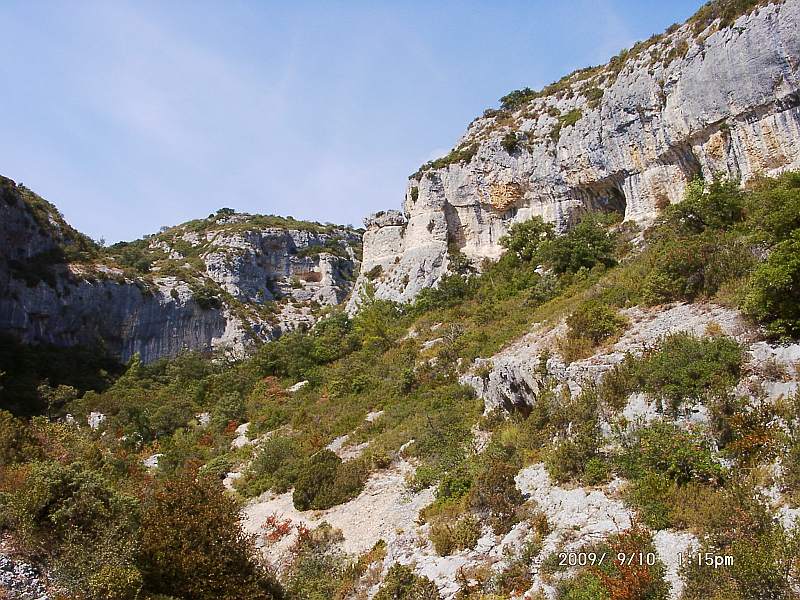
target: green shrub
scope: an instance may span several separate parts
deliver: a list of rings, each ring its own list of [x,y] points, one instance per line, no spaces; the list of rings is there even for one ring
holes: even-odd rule
[[[700,297],[711,297],[718,293],[725,283],[746,277],[754,262],[750,249],[738,235],[715,231],[704,232],[699,234],[686,236],[677,235],[663,239],[651,249],[649,255],[652,265],[642,284],[642,300],[646,303],[652,305],[681,300],[691,301]]]
[[[517,150],[518,146],[518,142],[516,134],[514,131],[510,131],[501,139],[501,145],[506,152],[511,155]]]
[[[610,477],[611,471],[611,465],[600,457],[594,456],[587,461],[583,468],[583,472],[581,478],[581,482],[586,485],[592,486],[601,484],[607,481]]]
[[[219,310],[222,306],[222,302],[218,296],[215,288],[208,285],[203,286],[195,289],[193,289],[193,297],[198,306],[203,310]]]
[[[649,472],[659,473],[678,484],[685,484],[691,481],[703,483],[717,483],[722,480],[723,470],[716,460],[708,442],[698,434],[686,431],[673,424],[661,421],[657,421],[643,428],[636,430],[626,442],[625,452],[620,459],[625,474],[632,478],[642,477]]]
[[[237,392],[230,392],[223,395],[216,403],[211,412],[211,424],[218,429],[222,429],[227,426],[230,422],[241,422],[245,415],[245,404],[243,399]]]
[[[458,499],[466,495],[472,487],[473,481],[472,476],[462,470],[454,470],[456,471],[446,473],[441,479],[438,485],[436,493],[437,501],[444,502]]]
[[[400,318],[403,314],[401,308],[394,302],[377,299],[367,296],[353,322],[353,330],[363,346],[375,351],[383,351],[389,348],[406,330]]]
[[[521,493],[516,486],[514,478],[518,470],[510,464],[500,462],[487,465],[476,477],[469,494],[469,504],[475,510],[488,516],[489,521],[496,534],[507,533],[517,521],[518,511],[524,500]]]
[[[611,600],[611,596],[597,575],[587,572],[583,572],[575,576],[561,581],[558,586],[558,596],[559,600]]]
[[[277,493],[283,493],[293,486],[298,476],[302,459],[302,448],[298,441],[291,437],[276,435],[272,435],[263,442],[258,453],[245,475],[245,482],[241,489],[249,496],[256,496],[270,489]]]
[[[572,335],[588,338],[595,346],[619,333],[628,323],[627,319],[620,315],[618,311],[612,307],[597,301],[587,301],[568,317],[566,321]]]
[[[598,398],[595,388],[587,387],[578,397],[552,399],[553,404],[548,419],[547,437],[554,438],[545,452],[544,462],[550,476],[558,482],[564,482],[581,477],[588,462],[593,458],[598,457],[598,448],[602,440],[598,420]]]
[[[348,575],[349,566],[346,558],[336,546],[343,538],[341,531],[333,528],[324,521],[319,527],[309,532],[301,530],[293,550],[294,558],[286,583],[287,597],[311,600],[325,600],[334,599],[339,600],[345,596],[337,594]]]
[[[790,584],[800,573],[800,567],[796,559],[800,550],[800,527],[786,531],[773,517],[769,504],[750,483],[744,485],[738,483],[720,494],[721,502],[707,511],[706,530],[710,532],[699,551],[732,557],[733,565],[716,569],[691,563],[685,566],[684,573],[686,588],[683,596],[689,600],[698,600],[706,598],[723,598],[737,600],[759,600],[763,598],[791,598]]]
[[[474,517],[466,514],[451,524],[445,520],[437,520],[431,527],[429,536],[437,553],[441,556],[445,556],[461,550],[474,548],[481,534],[480,522]]]
[[[591,460],[596,458],[600,439],[598,429],[594,427],[581,427],[567,436],[553,443],[546,454],[544,462],[550,476],[556,481],[563,483],[583,475],[585,467]]]
[[[663,563],[657,559],[653,565],[640,564],[637,558],[631,561],[607,560],[597,567],[592,569],[612,599],[626,599],[667,600],[670,596],[670,586],[664,578],[666,571]],[[594,551],[599,555],[605,552],[608,557],[616,557],[621,554],[627,557],[647,556],[655,551],[651,533],[635,524],[630,529],[611,536]]]
[[[362,462],[356,460],[345,463],[332,451],[325,449],[312,456],[300,470],[295,485],[293,496],[293,505],[299,510],[322,510],[349,500],[360,492],[363,487],[367,472]]]
[[[594,108],[598,106],[604,94],[604,90],[600,88],[596,87],[591,87],[584,90],[583,93],[587,100],[590,108]]]
[[[665,216],[667,221],[679,232],[693,234],[699,234],[707,230],[727,230],[742,220],[744,216],[744,196],[736,181],[715,179],[705,191],[702,180],[695,180],[688,186],[683,202],[669,206]]]
[[[237,460],[230,454],[222,454],[207,462],[202,468],[203,474],[207,474],[216,477],[221,480],[235,467]]]
[[[672,525],[672,519],[670,514],[671,504],[671,497],[675,484],[667,477],[655,472],[647,472],[641,477],[633,481],[626,495],[626,501],[632,506],[636,507],[642,523],[655,530],[666,529]]]
[[[686,333],[675,333],[663,339],[658,350],[646,356],[639,367],[638,372],[642,387],[648,394],[666,404],[674,413],[685,400],[693,403],[708,400],[726,393],[739,379],[743,357],[742,348],[735,340],[726,337],[698,338]]]
[[[250,539],[243,533],[239,520],[239,509],[234,498],[228,495],[217,480],[198,477],[196,473],[186,473],[175,478],[161,481],[148,496],[144,504],[141,525],[140,565],[147,589],[152,592],[183,598],[234,600],[241,598],[268,600],[284,597],[280,587],[271,575],[254,558],[255,550]]]
[[[757,267],[749,284],[749,288],[744,305],[745,312],[764,324],[768,333],[775,338],[788,339],[800,337],[800,229],[794,231],[788,239],[776,245],[766,260]]]
[[[513,252],[521,261],[532,262],[537,258],[540,247],[544,241],[551,240],[555,237],[553,224],[545,222],[538,216],[525,221],[513,224],[510,228],[508,233],[499,240],[500,245],[510,252]]]
[[[507,110],[512,110],[517,108],[538,97],[539,93],[527,87],[522,89],[513,91],[502,97],[500,101],[502,109]]]
[[[606,267],[612,266],[617,263],[613,255],[615,247],[615,239],[606,229],[597,215],[590,213],[583,217],[579,223],[565,234],[546,241],[542,246],[541,257],[544,263],[553,269],[556,274],[575,273],[582,269],[590,269],[598,265]]]
[[[374,600],[441,600],[441,597],[434,583],[426,577],[417,575],[412,568],[404,565],[394,564],[389,570]]]
[[[423,313],[438,308],[444,308],[457,305],[472,295],[475,289],[474,281],[459,274],[448,274],[441,278],[437,287],[424,288],[417,296],[414,303],[414,312],[419,313]]]
[[[312,379],[318,367],[332,362],[355,351],[359,345],[359,340],[354,330],[353,322],[344,314],[336,314],[319,321],[311,331],[300,330],[285,334],[278,339],[260,347],[253,360],[262,375],[285,376],[295,379]],[[376,310],[371,305],[366,309]]]
[[[419,179],[424,172],[434,169],[442,169],[454,164],[462,164],[469,163],[474,157],[478,150],[478,144],[470,144],[465,146],[460,146],[450,151],[447,155],[428,162],[421,166],[419,170],[411,176],[411,179]]]
[[[582,112],[579,108],[575,108],[566,113],[562,115],[558,118],[561,128],[575,125],[582,117]]]
[[[0,467],[11,465],[20,462],[35,460],[41,453],[33,436],[24,422],[16,418],[8,411],[0,410]]]
[[[16,531],[26,539],[36,543],[40,540],[53,540],[64,541],[68,536],[77,532],[89,537],[96,536],[103,530],[108,522],[123,524],[135,517],[135,503],[132,498],[117,493],[107,480],[77,462],[66,466],[56,462],[31,463],[24,486],[5,496],[5,514]]]
[[[89,591],[89,598],[95,598],[99,600],[127,600],[138,597],[143,584],[143,579],[139,570],[134,565],[123,565],[103,564],[88,577],[87,584]]]
[[[137,542],[135,536],[129,532],[117,530],[118,523],[109,522],[99,536],[88,537],[79,533],[72,533],[59,548],[57,554],[51,564],[51,569],[60,588],[76,600],[128,600],[142,596],[143,576],[136,563]]]
[[[800,172],[787,172],[777,178],[761,177],[749,183],[746,199],[746,209],[748,224],[753,228],[756,241],[769,247],[792,237],[794,231],[800,229]]]
[[[650,266],[644,276],[641,292],[644,303],[657,304],[679,300],[692,300],[699,297],[711,297],[718,293],[726,283],[746,277],[754,264],[754,257],[749,245],[739,229],[746,215],[744,195],[736,182],[715,180],[706,187],[701,179],[689,183],[683,202],[668,207],[658,225],[645,235],[650,241],[650,249],[644,254]]]
[[[512,597],[533,586],[533,578],[531,572],[531,565],[540,553],[542,549],[542,536],[536,535],[522,546],[521,550],[512,555],[504,570],[489,580],[490,589]],[[502,596],[489,595],[480,596],[481,600],[497,600]]]

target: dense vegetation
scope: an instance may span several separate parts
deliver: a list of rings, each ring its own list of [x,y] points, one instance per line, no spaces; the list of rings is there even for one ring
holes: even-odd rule
[[[344,598],[386,550],[379,546],[357,560],[340,554],[334,529],[303,531],[294,549],[295,561],[279,586],[238,527],[238,502],[221,488],[220,479],[237,466],[245,470],[237,491],[243,497],[292,490],[297,509],[321,509],[345,502],[360,493],[368,477],[401,457],[417,463],[411,489],[435,488],[435,501],[421,513],[436,551],[444,555],[475,546],[484,525],[501,535],[521,521],[530,523],[534,536],[503,572],[482,574],[460,598],[506,597],[531,585],[530,566],[553,524],[518,491],[513,478],[523,466],[543,462],[554,481],[593,486],[620,475],[630,482],[624,496],[642,524],[602,543],[614,551],[648,551],[653,543],[648,529],[671,527],[697,533],[710,550],[734,555],[738,569],[714,572],[686,569],[689,598],[789,598],[787,574],[799,575],[788,549],[797,548],[797,533],[782,529],[759,492],[774,457],[783,457],[778,482],[789,496],[800,497],[800,397],[746,406],[732,392],[747,366],[741,345],[712,329],[704,338],[681,334],[664,337],[639,356],[628,356],[600,382],[570,395],[542,361],[537,402],[483,417],[483,403],[457,381],[477,357],[489,357],[538,322],[568,324],[556,350],[569,363],[612,343],[629,326],[624,311],[631,306],[709,300],[741,308],[777,340],[797,338],[800,270],[794,249],[800,229],[800,174],[788,174],[778,179],[757,181],[745,191],[724,181],[692,184],[683,203],[666,209],[657,225],[645,234],[643,250],[632,251],[637,231],[607,215],[588,214],[564,236],[537,218],[515,226],[503,243],[508,252],[476,274],[458,254],[452,256],[453,273],[405,307],[368,295],[357,317],[334,314],[309,331],[298,331],[262,347],[248,360],[210,359],[192,354],[144,366],[135,358],[120,376],[100,362],[70,363],[49,372],[37,363],[35,347],[28,357],[3,356],[1,383],[5,412],[0,413],[0,523],[23,555],[47,565],[70,598],[235,598],[307,598]],[[559,578],[551,557],[539,557],[563,598],[664,598],[663,567],[587,569]],[[405,567],[392,567],[378,598],[437,598],[431,583]],[[622,413],[629,395],[640,391],[661,408],[656,420],[628,424]],[[325,446],[346,433],[352,443],[370,442],[361,456],[344,462]],[[258,445],[230,446],[237,426],[246,421],[250,438],[273,432]],[[710,427],[687,428],[682,420],[699,406],[710,412]],[[67,412],[82,424],[93,411],[106,415],[97,430],[65,423]],[[475,427],[493,435],[481,454],[467,443]],[[41,416],[24,420],[21,393],[34,400]],[[141,460],[160,453],[158,468],[146,468]],[[293,394],[285,390],[300,379],[310,383]],[[611,440],[603,434],[603,423],[612,426]],[[374,411],[384,411],[377,420],[364,420]]]

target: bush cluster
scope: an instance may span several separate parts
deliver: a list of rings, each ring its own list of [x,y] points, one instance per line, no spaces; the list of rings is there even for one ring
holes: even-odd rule
[[[322,510],[341,503],[354,497],[362,490],[366,476],[366,470],[360,461],[352,461],[345,463],[332,451],[325,449],[312,456],[299,470],[293,494],[293,505],[299,510]]]
[[[638,367],[637,374],[642,390],[660,401],[674,414],[684,402],[694,403],[711,400],[725,395],[740,379],[743,356],[742,347],[733,339],[723,336],[708,338],[700,338],[684,333],[675,333],[664,338],[657,349],[648,354]]]
[[[394,564],[389,570],[374,600],[441,600],[441,597],[435,585],[430,579],[416,574],[410,567],[398,564]]]
[[[566,363],[588,356],[594,348],[602,343],[611,341],[622,332],[628,323],[627,319],[619,313],[617,309],[603,302],[596,300],[591,300],[582,304],[567,318],[566,322],[568,329],[566,336],[560,341],[559,348]]]

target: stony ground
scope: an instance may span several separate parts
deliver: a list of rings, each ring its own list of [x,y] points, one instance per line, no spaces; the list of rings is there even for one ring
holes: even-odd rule
[[[413,494],[405,485],[415,466],[401,459],[388,469],[373,474],[359,497],[328,510],[299,512],[293,507],[291,492],[279,495],[265,494],[245,507],[245,528],[257,536],[264,555],[282,570],[291,559],[290,550],[297,532],[292,527],[301,524],[311,528],[326,522],[342,532],[341,550],[356,557],[370,549],[381,538],[387,543],[386,559],[371,572],[364,598],[375,594],[380,576],[394,563],[413,565],[416,571],[434,581],[445,599],[453,599],[465,578],[481,569],[499,573],[535,534],[528,521],[516,525],[507,535],[497,536],[486,526],[475,549],[439,557],[428,539],[429,526],[418,524],[419,511],[435,499],[432,488]],[[703,336],[715,328],[745,344],[748,365],[736,393],[751,396],[756,387],[773,400],[797,391],[800,344],[779,346],[756,340],[757,333],[746,326],[736,311],[713,305],[676,305],[659,309],[631,309],[625,312],[630,322],[628,330],[613,344],[584,359],[566,366],[557,355],[549,359],[548,370],[575,393],[586,380],[599,378],[629,352],[637,354],[663,336],[680,330]],[[532,564],[533,584],[526,597],[538,592],[555,599],[554,578],[539,577],[540,560],[554,551],[570,551],[629,528],[634,516],[620,498],[626,482],[618,479],[594,488],[554,485],[542,463],[524,468],[516,477],[517,486],[528,500],[531,508],[542,511],[551,527],[536,561]],[[487,361],[493,367],[488,379],[465,378],[489,404],[500,397],[491,393],[531,392],[523,401],[535,402],[536,370],[541,352],[550,349],[564,330],[564,324],[537,328]],[[664,563],[672,598],[679,598],[684,584],[679,575],[678,554],[698,545],[697,539],[690,533],[664,530],[653,533],[658,558]],[[657,417],[655,406],[642,394],[632,394],[623,413],[629,421]],[[772,497],[776,514],[788,525],[798,517],[800,510],[785,505],[778,489],[764,491]],[[347,460],[364,448],[348,446],[348,435],[334,440],[329,448]],[[269,520],[291,524],[289,534],[271,541],[262,525]],[[707,416],[701,408],[681,418],[687,425],[704,422]],[[478,453],[487,441],[487,433],[475,429],[472,446]],[[376,412],[369,419],[381,418]]]
[[[36,568],[25,562],[14,560],[10,556],[0,553],[0,598],[11,600],[49,600],[49,596]]]

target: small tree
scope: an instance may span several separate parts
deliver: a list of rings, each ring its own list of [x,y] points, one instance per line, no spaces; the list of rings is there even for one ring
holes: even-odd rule
[[[272,600],[284,597],[281,589],[271,574],[255,560],[252,541],[241,529],[239,508],[234,498],[228,495],[216,480],[189,472],[159,483],[144,504],[141,527],[141,548],[139,561],[147,590],[164,595],[201,600],[237,600],[241,598]]]
[[[590,269],[597,265],[608,267],[613,266],[616,262],[613,256],[615,245],[614,237],[606,229],[601,218],[593,214],[587,214],[576,226],[564,235],[548,240],[541,249],[541,255],[544,263],[551,267],[557,273],[576,272],[583,268]]]
[[[543,222],[542,217],[535,217],[526,221],[512,225],[507,235],[500,239],[501,246],[512,252],[522,261],[531,262],[538,256],[538,252],[544,241],[555,238],[553,224]]]
[[[501,145],[509,155],[513,154],[517,150],[518,146],[518,142],[516,134],[514,131],[510,131],[505,135],[501,141]]]
[[[769,255],[768,259],[757,268],[751,280],[749,292],[745,301],[744,308],[748,314],[765,324],[768,333],[777,338],[789,339],[800,337],[800,230],[795,230],[789,239],[778,244]]]

